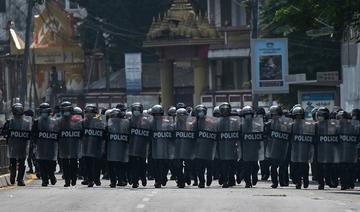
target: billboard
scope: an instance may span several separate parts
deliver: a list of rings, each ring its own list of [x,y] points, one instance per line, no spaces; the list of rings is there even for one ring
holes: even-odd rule
[[[253,39],[251,42],[251,50],[252,72],[252,88],[254,94],[266,94],[285,93],[289,93],[289,87],[287,82],[285,78],[288,74],[288,44],[287,39],[283,38],[279,39]]]
[[[332,111],[335,104],[335,92],[331,92],[324,91],[326,92],[300,92],[299,95],[299,99],[302,106],[305,110],[305,119],[311,120],[312,116],[311,112],[314,108],[319,107],[326,107],[331,111]]]
[[[142,66],[141,53],[129,53],[125,54],[125,64],[126,84],[126,88],[128,92],[138,92],[142,90]]]

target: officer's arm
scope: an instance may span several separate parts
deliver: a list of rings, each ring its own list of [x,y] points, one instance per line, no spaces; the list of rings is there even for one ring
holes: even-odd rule
[[[6,139],[6,143],[8,143],[9,128],[10,121],[8,120],[7,120],[3,127],[1,131],[1,136],[2,136]]]

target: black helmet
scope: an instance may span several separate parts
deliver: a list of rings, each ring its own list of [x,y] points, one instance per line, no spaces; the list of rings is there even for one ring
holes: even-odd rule
[[[246,115],[250,115],[253,116],[254,115],[254,111],[252,107],[250,106],[245,106],[245,108],[244,106],[242,110],[242,114],[245,118]]]
[[[301,119],[304,119],[305,117],[305,113],[304,109],[300,106],[295,106],[297,107],[292,108],[292,116],[293,118],[297,118],[297,117]]]
[[[123,111],[126,111],[126,107],[125,104],[121,103],[120,103],[116,105],[116,108]]]
[[[311,112],[313,121],[316,121],[317,119],[316,115],[319,108],[318,107],[314,107],[316,108],[313,108]]]
[[[339,120],[345,119],[349,119],[350,115],[345,111],[341,110],[343,111],[339,111],[336,116],[336,119]]]
[[[24,113],[24,108],[22,104],[20,103],[16,103],[12,105],[12,111],[13,115],[23,115]]]
[[[283,112],[281,106],[271,106],[269,112],[270,110],[270,113],[271,117],[276,116],[282,116]]]
[[[194,109],[194,116],[199,117],[199,114],[202,112],[205,117],[207,114],[207,107],[203,105],[197,105]]]
[[[65,102],[62,102],[60,106],[60,109],[63,113],[64,111],[68,111],[72,112],[73,111],[73,107],[71,102],[67,101],[63,101]]]
[[[190,106],[187,106],[186,109],[189,115],[190,114],[191,114],[193,110],[194,109]]]
[[[74,107],[73,111],[75,115],[78,115],[83,116],[83,110],[79,107]]]
[[[34,111],[30,109],[29,109],[25,111],[24,110],[24,115],[30,117],[34,117]]]
[[[49,104],[45,102],[43,103],[41,103],[39,107],[39,112],[42,113],[46,113],[50,114],[51,113],[51,109],[50,104]]]
[[[213,114],[214,117],[220,117],[221,113],[220,115],[220,111],[219,106],[215,106],[217,107],[214,107]]]
[[[188,116],[189,115],[186,109],[185,108],[181,108],[176,111],[176,116]]]
[[[317,110],[316,115],[318,120],[318,117],[324,117],[325,120],[329,119],[330,113],[328,108],[324,107],[321,107]]]
[[[231,114],[231,105],[229,103],[225,102],[226,103],[222,103],[220,106],[219,104],[219,108],[221,116],[230,116]]]
[[[96,114],[98,113],[98,108],[94,105],[87,105],[85,108],[84,113],[85,111],[85,114],[91,113]]]
[[[131,112],[133,113],[135,111],[140,111],[140,113],[143,113],[143,105],[141,103],[137,102],[138,103],[133,103],[131,106]]]
[[[162,106],[160,105],[154,105],[151,109],[151,115],[156,116],[162,116],[164,115],[164,111]]]
[[[170,116],[175,117],[176,115],[176,107],[172,106],[168,109],[167,115]]]
[[[115,109],[112,109],[110,116],[110,118],[121,118],[125,117],[125,111],[122,110],[118,108],[113,108]]]
[[[266,112],[264,108],[263,107],[259,107],[256,111],[256,115],[261,115],[265,116],[266,114]]]
[[[236,112],[237,116],[242,117],[243,116],[242,113],[242,109],[238,108],[237,107]]]
[[[178,109],[182,108],[186,109],[186,107],[185,103],[181,102],[179,102],[178,104],[177,102],[176,109]]]
[[[360,109],[356,109],[358,108],[354,109],[353,109],[351,114],[352,118],[352,119],[359,120],[360,120]]]

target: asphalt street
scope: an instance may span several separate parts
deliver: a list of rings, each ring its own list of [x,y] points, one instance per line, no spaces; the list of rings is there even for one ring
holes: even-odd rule
[[[100,187],[89,188],[85,186],[79,185],[68,188],[63,187],[64,181],[60,179],[55,186],[41,187],[41,181],[37,180],[25,187],[16,187],[0,189],[0,204],[1,212],[20,212],[24,211],[45,212],[50,212],[82,211],[93,212],[97,211],[102,212],[111,211],[122,212],[133,211],[137,212],[148,211],[164,212],[179,211],[189,212],[198,211],[208,212],[213,211],[279,212],[304,212],[308,211],[321,212],[345,212],[360,211],[360,189],[358,188],[352,191],[347,191],[343,192],[338,189],[328,189],[324,191],[318,191],[316,185],[311,185],[309,189],[297,190],[292,186],[284,188],[270,189],[270,182],[259,182],[257,186],[251,189],[245,189],[243,184],[237,186],[229,189],[223,189],[215,181],[211,187],[200,189],[190,186],[184,189],[178,189],[173,181],[170,180],[166,188],[158,189],[154,189],[153,185],[154,181],[149,181],[147,187],[141,187],[135,190],[129,187],[112,189],[108,186],[110,181],[103,180]]]

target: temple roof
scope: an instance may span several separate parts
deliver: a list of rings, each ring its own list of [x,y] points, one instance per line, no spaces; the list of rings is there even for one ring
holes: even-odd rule
[[[154,17],[145,42],[144,43],[144,47],[172,46],[187,45],[202,45],[221,42],[218,34],[214,26],[210,24],[206,14],[197,14],[189,0],[174,0],[171,6],[162,16]]]

